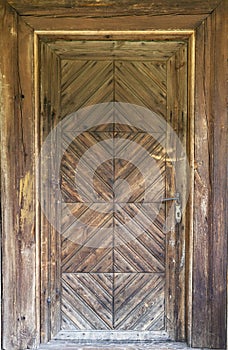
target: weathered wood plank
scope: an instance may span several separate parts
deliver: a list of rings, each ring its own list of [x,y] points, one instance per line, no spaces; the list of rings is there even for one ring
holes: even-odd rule
[[[12,10],[2,1],[1,6],[2,29],[1,52],[5,52],[1,57],[1,76],[2,104],[1,133],[2,174],[2,213],[3,279],[3,348],[9,349],[33,347],[37,344],[39,330],[36,329],[36,301],[34,297],[36,292],[35,261],[36,250],[34,224],[35,219],[34,192],[34,129],[33,104],[33,34],[31,29],[23,23]]]
[[[153,15],[163,15],[180,13],[189,14],[194,14],[203,13],[208,14],[219,4],[220,0],[203,1],[199,0],[191,0],[193,1],[185,0],[178,1],[168,0],[160,0],[152,3],[150,0],[144,0],[139,2],[136,0],[131,0],[125,1],[124,6],[121,0],[114,1],[112,0],[102,0],[98,1],[90,0],[82,0],[84,1],[76,0],[71,1],[63,0],[57,0],[53,1],[49,0],[35,0],[31,1],[23,0],[8,0],[9,4],[13,6],[20,14],[32,15],[37,14],[57,14],[61,13],[70,14],[74,16],[82,13],[87,15],[91,14],[96,15],[100,13],[107,16],[113,16],[114,14],[123,13],[138,15],[152,14]]]
[[[79,274],[75,273],[63,273],[62,278],[63,297],[62,298],[62,328],[68,330],[105,330],[112,329],[112,307],[113,299],[112,295],[113,287],[113,273],[101,273],[95,274],[83,273]]]
[[[57,340],[53,340],[50,344],[45,345],[41,345],[40,350],[98,350],[102,349],[109,350],[130,350],[135,349],[139,350],[190,350],[193,348],[188,347],[186,343],[179,343],[167,341],[165,335],[162,337],[156,334],[156,331],[152,332],[145,332],[147,341],[146,343],[140,342],[139,335],[138,331],[132,332],[125,332],[121,331],[121,333],[111,333],[110,341],[111,342],[107,342],[107,337],[110,333],[102,332],[96,333],[96,336],[91,343],[85,340],[90,339],[90,332],[81,331],[81,333],[77,332],[78,339],[78,343],[74,340],[75,336],[75,332],[67,333],[62,332],[61,336],[62,339]],[[132,344],[127,344],[130,337],[136,339]],[[195,350],[201,350],[203,349],[195,348]],[[120,345],[121,341],[125,345]],[[70,339],[67,342],[66,339]],[[82,338],[84,341],[80,341]]]
[[[2,347],[14,349],[18,345],[17,334],[17,318],[18,308],[17,310],[16,272],[17,268],[16,257],[17,252],[15,236],[16,236],[16,217],[15,219],[16,203],[14,199],[16,191],[16,171],[15,167],[16,161],[16,145],[11,141],[15,139],[15,98],[18,94],[17,84],[14,83],[17,79],[17,17],[15,12],[10,9],[3,0],[0,4],[1,22],[0,34],[1,38],[0,42],[1,52],[5,52],[1,57],[0,64],[1,112],[1,198],[2,224],[2,284],[2,330],[3,334]]]
[[[227,36],[228,30],[228,2],[224,0],[222,3],[211,16],[213,34],[214,36],[213,40],[214,50],[212,58],[212,73],[213,84],[211,84],[211,98],[211,112],[212,122],[211,126],[213,135],[211,139],[213,142],[213,156],[211,160],[211,175],[211,179],[213,183],[212,204],[212,224],[211,241],[213,249],[211,253],[210,262],[212,262],[211,269],[212,278],[211,283],[211,330],[210,332],[211,336],[210,345],[213,347],[223,347],[228,346],[226,342],[226,313],[227,301],[226,296],[226,292],[227,243],[228,237],[227,222],[228,208],[227,193],[228,175],[227,171],[228,167],[228,149],[227,138],[228,125],[227,102],[227,84],[228,70],[227,66],[228,48]]]
[[[165,308],[164,304],[165,300],[164,295],[164,289],[165,281],[164,274],[156,273],[157,274],[149,273],[114,273],[114,329],[118,330],[145,331],[149,330],[152,331],[165,331],[165,324],[164,320],[165,316],[164,309]]]
[[[226,204],[227,158],[226,134],[227,130],[226,97],[226,75],[224,71],[226,66],[227,48],[226,36],[227,2],[223,1],[221,5],[196,32],[196,97],[195,120],[195,159],[196,163],[195,176],[194,249],[193,294],[193,329],[192,340],[193,346],[209,346],[221,348],[225,348],[226,336],[225,314],[226,310],[226,275],[227,253],[227,240],[225,223],[227,203]]]
[[[51,43],[57,41],[83,41],[87,40],[102,41],[127,41],[131,40],[138,41],[169,41],[186,42],[189,38],[189,34],[190,36],[194,30],[184,30],[172,32],[167,30],[165,31],[146,31],[140,30],[132,32],[128,31],[123,32],[118,30],[112,31],[102,31],[100,30],[96,31],[92,30],[88,32],[89,31],[82,31],[77,31],[69,32],[47,33],[43,32],[43,34],[39,33],[39,37],[41,41],[47,43]]]
[[[43,342],[48,340],[59,331],[60,327],[60,238],[59,233],[51,225],[43,213],[41,215],[41,304],[41,338]],[[45,139],[57,124],[60,117],[60,96],[58,92],[60,91],[60,59],[50,49],[46,44],[40,44],[40,65],[42,68],[40,78],[40,112],[41,116],[40,121],[40,142],[41,146]],[[57,159],[53,157],[48,169],[40,169],[42,178],[41,190],[41,201],[46,203],[46,209],[52,218],[51,221],[56,223],[55,227],[60,227],[60,209],[58,203],[58,197],[55,202],[51,201],[50,194],[50,186],[54,187],[59,179],[53,178],[51,184],[44,181],[44,176],[48,176],[49,172],[56,175],[55,166]],[[52,133],[52,137],[51,141],[55,146],[58,142],[58,134]]]
[[[78,110],[83,107],[99,103],[107,102],[111,102],[113,98],[113,63],[110,61],[105,61],[101,62],[97,61],[86,61],[88,60],[76,61],[62,60],[62,72],[61,95],[61,110],[62,118],[69,114]]]
[[[84,58],[87,60],[108,60],[112,59],[117,60],[165,60],[174,55],[179,48],[184,45],[183,41],[138,41],[90,41],[86,40],[80,41],[75,41],[57,40],[49,43],[50,48],[63,59],[69,59],[80,60]]]
[[[175,226],[167,235],[167,290],[166,299],[168,325],[171,329],[173,340],[183,341],[186,339],[185,328],[185,267],[185,261],[186,241],[186,217],[183,213],[181,223]],[[187,47],[183,46],[167,63],[167,119],[178,136],[183,146],[187,151],[187,124],[188,120],[187,111]],[[167,157],[167,197],[173,197],[177,191],[181,194],[181,201],[185,203],[185,198],[187,194],[187,180],[185,163],[180,161],[181,152],[174,140],[172,134],[167,136],[167,147],[175,150],[176,163],[174,165],[172,160]],[[167,203],[167,210],[172,210],[171,204]],[[183,187],[179,187],[181,182]]]
[[[77,30],[78,27],[81,30],[120,30],[124,31],[129,30],[135,31],[136,30],[168,30],[166,29],[182,30],[193,29],[199,26],[207,16],[207,14],[197,15],[170,15],[168,14],[164,16],[125,16],[120,15],[119,17],[113,16],[109,18],[105,18],[102,13],[101,17],[93,18],[92,15],[90,19],[86,14],[84,17],[72,17],[66,16],[58,18],[59,17],[45,16],[46,17],[38,16],[22,16],[22,17],[26,23],[36,30],[50,31],[53,30]]]
[[[19,17],[18,22],[18,77],[19,93],[17,117],[18,123],[15,137],[15,141],[17,145],[17,163],[16,163],[18,183],[18,206],[19,210],[18,217],[18,240],[17,273],[19,277],[18,286],[18,305],[20,308],[20,312],[18,316],[20,318],[18,338],[20,348],[32,347],[37,344],[39,331],[36,327],[36,318],[40,315],[36,313],[39,308],[39,299],[37,305],[34,296],[36,293],[36,277],[34,273],[36,260],[35,213],[35,158],[34,160],[35,145],[34,140],[35,136],[34,113],[33,104],[34,106],[33,77],[33,31]]]
[[[61,282],[60,278],[61,274],[61,238],[60,234],[61,230],[61,212],[60,195],[56,190],[57,194],[55,196],[55,203],[52,203],[51,211],[54,218],[55,226],[51,228],[51,238],[50,242],[51,256],[51,274],[50,278],[51,282],[51,321],[51,337],[55,336],[60,329],[61,325],[60,309],[61,297]],[[53,51],[50,54],[51,65],[50,70],[50,79],[49,83],[52,126],[52,130],[55,128],[60,120],[60,102],[61,94],[60,96],[61,74],[61,62],[58,56]],[[51,171],[55,176],[53,179],[53,186],[56,186],[59,180],[59,174],[56,168],[56,164],[58,164],[58,159],[59,155],[54,152],[52,156]],[[58,132],[53,133],[52,140],[54,147],[61,142],[61,136],[58,130]]]
[[[164,62],[145,62],[123,61],[115,62],[115,100],[118,102],[125,102],[143,106],[162,116],[166,119],[166,66]],[[122,125],[119,131],[124,130]],[[150,52],[149,50],[148,55],[149,57]],[[133,120],[129,121],[133,123]]]

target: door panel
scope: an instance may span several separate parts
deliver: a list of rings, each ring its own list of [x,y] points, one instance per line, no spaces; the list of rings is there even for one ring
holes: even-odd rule
[[[114,240],[115,245],[114,250],[114,272],[137,272],[160,273],[164,273],[165,269],[165,235],[162,231],[165,217],[164,211],[161,209],[156,219],[154,221],[154,203],[147,203],[142,205],[138,203],[130,203],[124,204],[115,204],[114,219]],[[152,214],[150,219],[148,214]]]
[[[149,330],[153,331],[164,330],[164,274],[159,274],[143,273],[115,273],[114,278],[114,329],[123,330],[135,330],[142,331]]]
[[[148,62],[130,61],[117,61],[115,64],[115,101],[120,102],[126,102],[138,105],[144,106],[164,117],[166,119],[166,65],[165,63]]]
[[[80,330],[91,329],[104,330],[111,329],[113,324],[112,316],[113,314],[112,306],[113,278],[113,274],[103,273],[97,273],[93,274],[89,273],[83,273],[79,274],[74,273],[63,274],[62,281],[62,329],[73,330],[77,329]]]
[[[166,152],[161,145],[166,137],[157,127],[156,122],[153,126],[157,132],[156,139],[151,135],[134,126],[134,121],[128,116],[133,125],[125,125],[126,115],[119,115],[114,121],[83,131],[87,123],[86,118],[81,121],[81,132],[66,149],[61,162],[61,187],[65,208],[62,212],[62,330],[107,330],[166,331],[165,315],[166,273],[166,236],[163,230],[166,218],[165,206],[157,200],[166,195]],[[133,103],[147,107],[166,118],[166,67],[165,63],[119,61],[113,62],[99,61],[63,61],[62,74],[62,117],[82,107],[97,103],[116,101]],[[84,154],[97,144],[101,145],[98,153],[87,161]],[[156,163],[157,168],[148,167],[145,154],[142,158],[142,148]],[[89,178],[97,161],[99,165],[94,172],[92,185]],[[67,134],[62,133],[63,147],[68,143]],[[101,142],[113,140],[110,148]],[[80,173],[74,171],[80,165],[85,170]],[[145,202],[145,191],[149,194],[149,200]],[[75,219],[67,215],[69,208]],[[91,196],[95,188],[96,200]],[[134,143],[134,148],[129,147],[129,142]],[[69,130],[74,129],[74,125],[69,125]],[[123,158],[127,151],[128,159]],[[75,225],[76,220],[80,223]]]
[[[63,59],[62,66],[61,103],[61,113],[62,117],[76,111],[84,106],[87,106],[99,103],[113,101],[113,61],[85,61],[87,60],[80,61],[70,60],[64,61]]]

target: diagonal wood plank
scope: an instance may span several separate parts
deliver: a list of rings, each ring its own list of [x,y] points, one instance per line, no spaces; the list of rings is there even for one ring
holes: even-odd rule
[[[163,231],[164,220],[165,216],[162,207],[159,212],[154,204],[144,203],[129,203],[125,204],[115,204],[114,223],[114,272],[165,272],[165,235]]]
[[[115,100],[118,102],[127,102],[139,105],[144,106],[166,118],[166,64],[162,63],[144,62],[139,62],[135,61],[129,62],[115,62]]]
[[[164,330],[164,280],[165,282],[164,274],[140,273],[114,273],[114,328],[120,330],[125,330],[129,329],[134,330]]]
[[[74,112],[83,107],[99,103],[113,101],[113,62],[109,61],[85,61],[87,60],[78,61],[62,60],[62,73],[61,96],[62,117]]]
[[[62,325],[64,329],[73,329],[77,330],[90,329],[108,329],[112,328],[112,301],[113,279],[113,274],[97,274],[81,273],[83,274],[64,273],[62,276]]]
[[[66,149],[63,155],[61,162],[60,174],[61,178],[61,189],[64,202],[91,202],[92,199],[91,194],[96,193],[96,201],[104,200],[109,202],[113,197],[113,190],[112,186],[113,180],[113,147],[110,148],[107,143],[102,145],[102,141],[113,139],[112,138],[112,133],[104,132],[85,132],[78,135],[67,148],[68,137],[67,134],[63,134],[63,145]],[[91,149],[97,144],[99,144],[99,148],[96,152]],[[85,152],[89,153],[86,158],[82,156],[86,153]],[[105,158],[110,158],[105,161],[104,162]],[[94,165],[98,163],[99,167]]]
[[[164,134],[157,134],[155,139],[152,135],[142,132],[126,133],[128,132],[115,132],[114,145],[114,176],[115,186],[114,190],[115,194],[115,202],[137,202],[148,201],[146,202],[158,201],[165,197],[166,157],[166,153],[161,143],[164,142],[165,136]]]
[[[61,252],[62,270],[64,272],[111,272],[113,269],[113,255],[112,251],[113,247],[113,204],[108,205],[99,203],[76,203],[74,204],[65,204],[62,213],[62,248]],[[69,216],[69,209],[71,214]]]

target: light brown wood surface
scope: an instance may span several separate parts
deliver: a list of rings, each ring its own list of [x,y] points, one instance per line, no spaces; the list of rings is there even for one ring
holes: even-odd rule
[[[36,306],[35,293],[36,289],[35,264],[36,249],[35,232],[35,197],[34,142],[33,77],[33,37],[31,29],[5,4],[1,3],[0,9],[2,18],[1,27],[1,50],[2,54],[1,67],[1,154],[2,161],[1,195],[3,226],[2,234],[3,250],[2,281],[3,291],[2,298],[4,306],[2,329],[5,335],[2,345],[5,349],[24,348],[29,344],[33,346],[37,343],[36,314]]]
[[[148,0],[144,0],[139,2],[135,0],[126,2],[124,6],[121,0],[114,1],[112,0],[103,0],[95,2],[92,0],[86,1],[74,0],[69,3],[67,0],[57,0],[53,1],[49,0],[33,0],[28,2],[27,0],[8,0],[9,4],[15,8],[20,14],[28,15],[43,14],[41,15],[60,14],[58,15],[66,14],[75,16],[83,14],[86,15],[95,15],[100,14],[108,16],[112,16],[115,14],[120,14],[127,13],[125,14],[144,15],[149,14],[154,16],[158,15],[177,14],[210,14],[215,7],[219,4],[220,0],[203,1],[197,0],[187,1],[189,0],[182,0],[178,1],[168,0],[152,2]]]
[[[116,41],[70,41],[66,44],[66,40],[56,40],[56,41],[49,43],[50,48],[55,51],[57,55],[64,59],[77,59],[82,60],[84,57],[88,60],[133,60],[165,60],[174,55],[179,48],[184,45],[184,41],[162,41]]]
[[[65,2],[50,2],[44,7],[42,2],[38,2],[24,1],[10,2],[15,8],[8,6],[5,0],[0,1],[1,22],[1,55],[0,59],[1,115],[1,154],[2,266],[2,348],[16,350],[36,346],[40,341],[40,298],[39,279],[40,275],[39,236],[39,217],[36,218],[37,225],[35,231],[35,221],[34,158],[38,151],[34,149],[36,129],[39,121],[34,121],[34,94],[33,90],[34,70],[38,60],[33,64],[33,30],[49,30],[38,39],[46,43],[56,39],[63,40],[69,33],[50,34],[50,30],[111,30],[114,40],[119,40],[119,34],[115,37],[113,32],[117,30],[130,30],[178,29],[178,35],[172,32],[159,34],[161,41],[176,35],[179,40],[193,40],[194,34],[180,34],[181,29],[196,29],[196,69],[195,80],[196,92],[192,99],[188,99],[189,109],[193,107],[193,98],[195,102],[194,131],[191,118],[191,140],[194,132],[194,153],[191,145],[191,160],[195,156],[195,177],[194,194],[191,199],[194,210],[188,231],[194,232],[193,239],[187,235],[187,242],[192,241],[190,252],[186,251],[186,257],[189,262],[193,254],[192,267],[190,262],[187,276],[193,274],[193,279],[189,278],[188,285],[192,285],[193,296],[188,291],[188,342],[194,346],[226,348],[226,304],[227,282],[226,272],[227,264],[227,242],[226,221],[227,200],[226,196],[227,180],[227,151],[226,147],[227,127],[226,101],[227,13],[227,1],[193,1],[169,2],[128,2],[127,8],[118,7],[119,2],[112,2],[107,10],[107,2],[73,2],[73,8],[65,8]],[[48,287],[48,291],[53,290],[58,274],[54,262],[58,253],[54,252],[53,258],[43,256],[42,260],[49,259],[47,265],[52,276],[56,272],[56,276]],[[51,335],[50,319],[59,321],[54,310],[59,310],[58,302],[49,314],[49,325],[42,325],[43,339]],[[48,244],[54,246],[57,241],[54,232],[50,230],[51,238]],[[95,40],[104,40],[104,34],[95,33]],[[192,77],[193,71],[188,70],[190,77],[187,83],[194,85]],[[136,40],[145,40],[145,35],[137,34]],[[57,330],[57,326],[53,325],[53,333]],[[124,40],[129,40],[129,31]],[[42,304],[47,301],[42,295]],[[75,40],[84,40],[80,36]],[[103,16],[105,10],[108,17]],[[41,83],[37,80],[36,87]],[[54,100],[58,97],[52,97],[53,104]]]

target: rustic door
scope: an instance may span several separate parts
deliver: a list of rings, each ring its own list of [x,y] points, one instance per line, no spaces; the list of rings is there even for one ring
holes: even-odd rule
[[[44,299],[45,310],[42,326],[49,338],[84,337],[94,338],[94,334],[106,334],[105,338],[112,336],[117,339],[151,339],[158,337],[185,340],[185,258],[184,254],[185,234],[185,217],[177,226],[175,220],[175,199],[166,202],[166,198],[176,198],[176,193],[180,192],[183,204],[185,200],[186,171],[183,150],[186,145],[187,107],[187,52],[185,45],[181,45],[169,60],[154,60],[150,58],[150,49],[145,57],[137,56],[137,49],[129,57],[122,49],[120,56],[106,58],[102,53],[97,60],[86,52],[82,58],[61,59],[61,89],[60,104],[61,122],[58,127],[58,132],[51,140],[51,145],[61,151],[50,155],[55,161],[59,157],[59,173],[49,176],[53,188],[61,188],[57,202],[49,204],[49,209],[59,236],[52,229],[49,244],[44,230],[44,247],[47,241],[50,250],[44,257],[43,267],[50,260],[50,272],[44,275],[43,284],[53,286],[52,297]],[[43,203],[54,199],[44,186]],[[50,163],[49,174],[55,172]],[[181,118],[181,128],[176,128]]]
[[[161,201],[167,196],[174,196],[176,186],[170,183],[173,171],[165,145],[168,141],[166,130],[161,130],[155,116],[150,120],[152,132],[138,127],[133,115],[128,110],[124,113],[117,108],[114,116],[110,114],[103,124],[100,114],[91,112],[82,118],[78,125],[67,123],[68,129],[76,130],[78,135],[69,143],[67,134],[62,130],[62,140],[65,150],[61,163],[61,185],[62,197],[65,206],[62,211],[61,282],[62,295],[61,302],[62,330],[103,330],[146,331],[167,332],[167,279],[173,271],[166,272],[170,269],[168,256],[169,252],[167,234],[165,227],[167,213],[166,202]],[[114,101],[118,103],[126,102],[147,107],[162,118],[167,119],[167,71],[166,63],[147,61],[120,61],[71,60],[62,62],[62,115],[65,116],[87,105]],[[96,126],[90,127],[91,119],[100,117],[101,121],[95,122]],[[100,105],[107,109],[109,104]],[[74,215],[67,215],[69,210]]]

